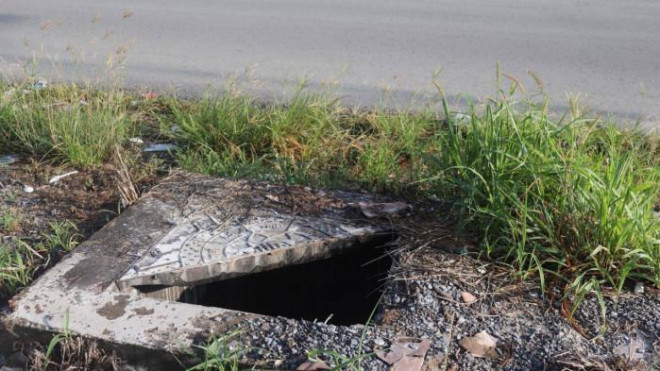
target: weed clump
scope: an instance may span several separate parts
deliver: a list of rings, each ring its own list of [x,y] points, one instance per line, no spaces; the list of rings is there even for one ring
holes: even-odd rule
[[[134,127],[128,114],[126,100],[123,92],[118,90],[110,91],[96,91],[72,85],[23,90],[16,88],[7,91],[13,92],[0,107],[0,148],[18,153],[27,153],[38,158],[46,158],[80,167],[99,166],[111,159],[115,146],[129,137],[134,132]]]
[[[480,235],[483,254],[512,263],[523,276],[538,271],[543,285],[547,279],[565,279],[567,287],[575,294],[581,295],[605,283],[620,291],[627,279],[646,280],[660,286],[660,221],[653,214],[653,209],[660,196],[660,156],[656,141],[634,132],[621,131],[611,124],[602,126],[595,120],[577,118],[564,122],[553,123],[543,112],[534,110],[518,113],[507,102],[500,102],[479,115],[473,112],[467,124],[448,119],[448,127],[438,138],[437,147],[433,159],[438,175],[428,180],[453,203],[453,208],[461,227]]]

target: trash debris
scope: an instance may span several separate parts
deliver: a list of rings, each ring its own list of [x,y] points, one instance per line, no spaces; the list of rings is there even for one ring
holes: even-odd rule
[[[52,177],[49,181],[49,184],[52,185],[58,183],[61,179],[78,173],[78,171],[72,171],[61,175]]]
[[[34,188],[32,186],[28,185],[24,185],[25,186],[23,188],[24,192],[28,193],[32,193],[34,192]]]
[[[465,337],[459,341],[460,346],[465,349],[475,357],[488,358],[496,357],[497,355],[495,350],[496,346],[496,340],[490,336],[487,332],[482,331],[471,337]]]
[[[175,144],[169,143],[156,143],[150,145],[143,149],[143,152],[160,152],[173,151],[177,149],[178,148]]]
[[[643,294],[645,290],[644,283],[642,282],[637,282],[635,285],[634,289],[634,293],[637,294]]]
[[[145,93],[141,94],[139,98],[131,101],[130,104],[131,107],[136,107],[140,105],[143,101],[147,101],[152,100],[157,98],[159,96],[155,93],[150,91],[150,92]]]
[[[0,156],[0,165],[9,165],[18,161],[19,160],[17,156],[13,155],[4,155]]]
[[[171,125],[169,129],[170,129],[170,132],[175,133],[180,131],[180,127],[177,125]]]
[[[149,92],[142,94],[141,93],[141,97],[145,100],[152,100],[157,98],[159,96],[155,93],[150,91],[151,92]]]
[[[408,208],[408,204],[404,202],[380,203],[372,203],[360,202],[359,205],[362,212],[367,218],[372,218],[384,216],[392,216],[400,213]]]
[[[133,137],[129,139],[129,142],[136,145],[140,145],[144,144],[144,142],[141,138],[137,137]]]
[[[33,84],[33,88],[36,90],[39,90],[44,89],[47,87],[48,83],[46,80],[39,80]]]
[[[461,295],[462,300],[467,304],[470,304],[476,301],[477,299],[475,296],[468,292],[462,292]]]
[[[375,351],[376,356],[391,366],[391,370],[402,371],[416,371],[421,370],[425,356],[430,347],[430,341],[427,339],[403,338],[396,338],[389,350],[377,349]]]
[[[471,116],[466,114],[462,113],[459,112],[454,115],[454,121],[459,124],[467,124],[471,122],[472,118]]]
[[[317,370],[328,370],[332,369],[324,362],[320,361],[315,361],[307,360],[301,364],[295,369],[298,370],[304,370],[308,371]]]

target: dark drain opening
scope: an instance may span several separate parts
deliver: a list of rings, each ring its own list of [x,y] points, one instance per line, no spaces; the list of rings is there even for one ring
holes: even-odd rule
[[[381,295],[383,284],[391,265],[391,260],[381,242],[377,245],[362,246],[328,259],[278,269],[196,286],[194,290],[200,294],[196,300],[196,304],[289,318],[323,321],[332,315],[328,322],[339,325],[363,324],[368,320]]]

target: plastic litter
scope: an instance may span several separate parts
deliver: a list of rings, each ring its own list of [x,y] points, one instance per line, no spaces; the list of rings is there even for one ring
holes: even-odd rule
[[[151,92],[149,92],[142,94],[141,93],[141,97],[145,100],[152,100],[157,98],[159,96],[155,93],[150,91]]]
[[[362,212],[367,218],[383,217],[387,217],[395,215],[400,213],[408,209],[408,205],[404,202],[378,203],[370,203],[360,202],[359,205]]]
[[[61,175],[52,177],[49,181],[50,186],[51,185],[55,184],[61,180],[61,179],[71,175],[77,174],[79,172],[77,171],[72,171]]]
[[[129,139],[129,142],[136,145],[140,145],[144,144],[144,141],[140,138],[138,137],[134,137]]]
[[[34,188],[32,186],[28,185],[24,185],[23,189],[25,193],[30,193],[34,192]]]
[[[45,80],[39,80],[33,84],[33,88],[36,90],[40,90],[46,88],[48,84],[49,83]]]
[[[17,156],[13,155],[4,155],[0,156],[0,165],[9,165],[18,161],[19,159]]]
[[[456,123],[461,124],[467,124],[471,122],[472,118],[471,116],[466,114],[462,113],[459,112],[454,115],[454,119]]]
[[[143,152],[160,152],[173,151],[177,149],[178,148],[175,144],[169,143],[156,143],[150,145],[143,149]]]

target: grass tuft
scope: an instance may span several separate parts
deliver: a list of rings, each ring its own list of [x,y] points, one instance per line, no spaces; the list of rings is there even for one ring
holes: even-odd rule
[[[660,196],[660,155],[653,140],[636,133],[620,131],[612,125],[599,126],[595,120],[577,118],[567,122],[553,122],[544,114],[535,110],[519,113],[508,103],[502,102],[488,107],[483,115],[473,114],[467,126],[450,120],[446,131],[438,137],[438,147],[432,157],[438,174],[428,180],[440,194],[453,201],[454,210],[461,227],[481,237],[483,251],[487,256],[511,262],[522,275],[537,271],[544,281],[551,275],[567,279],[575,289],[587,284],[591,277],[620,291],[627,279],[647,280],[660,285],[660,221],[653,216],[653,208]]]
[[[26,153],[38,158],[44,157],[82,167],[99,166],[112,158],[115,144],[119,144],[131,135],[133,131],[131,119],[127,112],[125,95],[120,91],[97,91],[72,85],[65,85],[45,88],[40,90],[31,89],[25,90],[20,87],[11,88],[1,85],[0,87],[13,92],[4,104],[0,104],[0,147],[5,151],[17,153]]]

